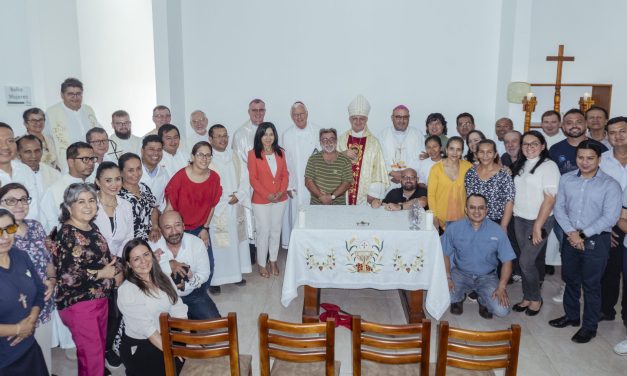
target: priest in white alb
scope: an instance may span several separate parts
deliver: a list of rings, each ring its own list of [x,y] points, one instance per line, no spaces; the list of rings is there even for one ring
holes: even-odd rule
[[[368,204],[374,199],[382,199],[389,184],[385,162],[379,141],[369,130],[367,126],[368,117],[370,110],[370,105],[365,97],[359,95],[348,105],[349,120],[352,128],[340,136],[338,140],[338,151],[342,152],[352,161],[353,183],[347,193],[347,205],[359,205]]]
[[[319,127],[308,121],[308,111],[305,105],[301,102],[295,102],[291,108],[291,117],[294,124],[283,132],[280,144],[285,150],[287,163],[289,174],[288,195],[290,196],[288,203],[288,208],[284,213],[283,224],[281,236],[282,244],[283,248],[288,249],[291,230],[296,221],[299,207],[303,205],[309,205],[310,199],[310,195],[309,191],[305,186],[305,171],[309,157],[318,151]]]
[[[403,105],[398,105],[393,110],[391,117],[393,127],[388,127],[381,132],[380,139],[381,145],[387,171],[390,182],[389,190],[401,187],[401,171],[407,168],[418,169],[420,153],[425,150],[423,135],[415,128],[409,126],[410,113],[407,107]]]
[[[219,174],[222,187],[222,195],[219,202],[215,208],[214,215],[210,225],[210,232],[215,262],[215,269],[211,282],[212,286],[234,283],[241,285],[246,284],[241,274],[252,272],[249,252],[249,245],[245,219],[245,207],[251,208],[248,179],[248,171],[245,164],[232,150],[228,149],[228,135],[227,130],[222,124],[215,124],[208,131],[209,141],[213,149],[213,159],[210,167]]]

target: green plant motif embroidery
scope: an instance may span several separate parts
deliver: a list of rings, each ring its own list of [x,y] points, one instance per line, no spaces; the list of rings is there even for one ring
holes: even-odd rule
[[[410,263],[406,263],[402,256],[400,254],[399,250],[397,249],[394,254],[393,259],[393,266],[395,271],[404,271],[408,273],[413,271],[418,272],[422,270],[424,266],[424,253],[422,249],[420,250],[420,254],[414,257],[413,261]]]
[[[382,270],[383,264],[381,263],[383,255],[383,250],[384,242],[375,237],[372,242],[372,243],[365,240],[359,241],[355,236],[353,238],[346,242],[346,252],[347,270],[352,273],[378,273]]]
[[[308,248],[305,252],[306,265],[308,269],[312,269],[316,268],[321,271],[325,269],[333,270],[335,266],[336,256],[334,248],[326,255],[322,261],[318,261],[314,255]]]

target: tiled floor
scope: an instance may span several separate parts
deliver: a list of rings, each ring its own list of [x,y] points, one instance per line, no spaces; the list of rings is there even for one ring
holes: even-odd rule
[[[504,328],[515,322],[523,327],[518,374],[524,376],[560,375],[565,376],[594,375],[627,375],[627,356],[622,357],[615,354],[612,349],[617,342],[625,338],[625,329],[620,320],[600,323],[597,337],[587,344],[574,344],[569,338],[576,332],[576,328],[555,329],[549,326],[546,322],[563,314],[562,305],[552,301],[551,297],[557,293],[559,276],[548,276],[543,288],[544,305],[540,314],[531,318],[521,313],[512,312],[507,318],[486,320],[479,316],[477,303],[465,302],[463,316],[453,316],[447,313],[442,318],[454,326],[480,330],[494,330]],[[223,315],[232,311],[238,314],[238,322],[240,353],[253,354],[253,374],[258,376],[258,349],[257,320],[259,313],[266,312],[272,318],[299,323],[303,299],[301,287],[298,297],[286,308],[280,304],[282,278],[263,279],[254,273],[246,276],[247,284],[244,288],[233,285],[223,286],[221,295],[212,296]],[[404,316],[397,291],[359,290],[337,290],[327,289],[322,292],[321,301],[338,304],[346,311],[360,314],[364,319],[377,322],[394,323],[404,323]],[[351,375],[350,344],[350,332],[340,326],[336,332],[336,359],[342,361],[341,375]],[[76,375],[76,361],[67,360],[62,350],[54,349],[53,354],[53,372],[58,375],[71,376]],[[514,304],[521,299],[521,284],[517,283],[508,288],[511,300]],[[437,322],[433,322],[432,349],[436,349],[435,344]],[[113,371],[113,375],[125,375],[122,367]],[[285,254],[282,250],[279,263],[284,264]],[[432,350],[432,363],[436,352]]]

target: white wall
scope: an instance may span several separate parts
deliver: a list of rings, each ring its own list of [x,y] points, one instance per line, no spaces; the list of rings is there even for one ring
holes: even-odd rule
[[[287,0],[266,2],[240,0],[225,2],[208,2],[200,0],[182,1],[183,48],[185,79],[185,114],[199,108],[206,110],[211,123],[220,122],[233,130],[247,120],[247,102],[256,97],[265,99],[268,111],[265,120],[274,121],[279,128],[290,126],[289,110],[293,101],[300,100],[308,105],[311,120],[321,125],[335,127],[342,131],[348,129],[347,105],[358,94],[366,95],[372,105],[369,126],[376,131],[390,125],[390,114],[394,106],[405,103],[410,109],[414,126],[424,129],[424,120],[430,112],[443,112],[453,130],[456,115],[465,111],[473,113],[480,128],[491,129],[495,118],[501,8],[501,1],[464,2],[447,0],[435,2],[334,0],[308,1]]]

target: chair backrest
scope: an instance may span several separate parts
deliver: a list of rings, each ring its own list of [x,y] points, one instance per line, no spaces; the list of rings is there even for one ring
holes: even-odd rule
[[[182,319],[170,317],[168,313],[161,313],[160,318],[160,326],[166,372],[166,376],[176,376],[174,357],[180,356],[186,358],[193,358],[197,359],[229,356],[231,373],[232,376],[240,376],[237,324],[237,318],[236,313],[232,312],[226,317],[208,320],[196,320]]]
[[[261,313],[258,321],[259,327],[260,375],[265,376],[270,376],[270,357],[286,361],[302,363],[325,361],[326,376],[334,376],[334,368],[335,323],[333,318],[328,319],[326,323],[308,323],[298,324],[269,319],[267,313]]]
[[[442,321],[439,326],[438,356],[436,370],[436,376],[445,376],[447,366],[472,370],[488,370],[500,368],[505,368],[505,376],[515,376],[517,371],[518,359],[520,343],[521,329],[520,325],[512,324],[510,329],[495,331],[474,331],[449,327],[448,321]]]
[[[368,360],[388,364],[397,364],[420,363],[421,375],[429,375],[430,340],[431,322],[425,318],[421,323],[402,325],[379,324],[360,320],[361,316],[355,315],[352,318],[352,367],[354,376],[361,376],[361,360]]]

